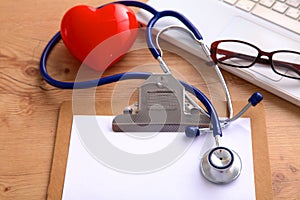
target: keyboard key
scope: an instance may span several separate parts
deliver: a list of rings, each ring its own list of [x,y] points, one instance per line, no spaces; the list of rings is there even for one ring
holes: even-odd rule
[[[297,19],[300,15],[300,10],[299,10],[295,8],[289,8],[287,12],[286,11],[286,15],[294,19]]]
[[[274,10],[280,13],[283,13],[287,10],[288,6],[284,3],[278,2],[277,1],[273,7]]]
[[[237,7],[243,10],[248,11],[252,10],[253,6],[254,8],[255,3],[249,0],[240,0],[236,5]]]
[[[287,4],[296,8],[297,7],[300,5],[300,0],[287,0],[286,2]]]
[[[261,0],[260,3],[260,4],[269,8],[272,7],[272,6],[275,2],[275,0]]]
[[[256,5],[253,9],[251,13],[255,15],[270,21],[288,29],[296,33],[300,34],[300,21],[295,20],[289,17],[274,11],[270,9],[260,5]]]
[[[238,1],[236,0],[225,0],[223,1],[229,4],[233,5]]]

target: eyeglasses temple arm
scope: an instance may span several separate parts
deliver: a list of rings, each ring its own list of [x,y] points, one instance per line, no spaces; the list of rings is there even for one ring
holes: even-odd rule
[[[257,59],[257,62],[261,63],[262,64],[270,64],[270,61],[267,59],[263,58],[259,58],[252,56],[244,54],[238,53],[231,51],[220,49],[217,50],[218,54],[222,54],[225,55],[225,56],[217,60],[223,61],[234,57],[243,59],[253,61],[256,59]]]

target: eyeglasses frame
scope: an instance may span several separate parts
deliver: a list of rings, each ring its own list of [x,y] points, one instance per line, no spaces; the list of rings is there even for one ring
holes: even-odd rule
[[[269,64],[274,72],[279,75],[290,78],[295,79],[300,79],[300,78],[298,78],[279,73],[275,68],[273,64],[273,55],[277,53],[295,53],[300,55],[300,53],[295,51],[287,50],[278,50],[270,52],[267,52],[263,51],[256,46],[250,43],[244,41],[238,40],[216,40],[218,41],[214,41],[211,45],[210,51],[212,60],[216,63],[215,64],[219,63],[225,65],[238,68],[248,68],[252,67],[255,63]],[[246,66],[239,66],[227,63],[222,62],[222,61],[217,59],[217,48],[220,43],[224,43],[225,42],[235,42],[240,43],[251,46],[252,47],[257,50],[258,54],[257,56],[251,64]],[[268,60],[261,57],[264,56],[268,57]],[[242,55],[245,56],[249,56],[250,58],[250,55]]]

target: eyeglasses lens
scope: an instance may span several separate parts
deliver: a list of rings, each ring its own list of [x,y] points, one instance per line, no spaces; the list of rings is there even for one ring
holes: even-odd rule
[[[280,51],[281,52],[276,52],[272,57],[272,65],[275,71],[280,74],[287,77],[296,78],[300,79],[300,53],[296,52]]]
[[[225,42],[220,42],[216,50],[216,55],[218,62],[227,65],[235,67],[248,67],[252,65],[255,61],[259,53],[257,49],[247,44],[242,43],[238,42],[227,41]]]

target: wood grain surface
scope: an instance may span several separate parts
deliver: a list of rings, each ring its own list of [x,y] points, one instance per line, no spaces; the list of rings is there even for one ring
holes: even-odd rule
[[[67,9],[78,4],[85,4],[93,6],[101,5],[107,1],[78,0],[62,1],[54,0],[50,1],[42,0],[25,0],[21,1],[0,1],[0,22],[1,26],[0,33],[0,199],[45,199],[48,183],[53,152],[59,107],[63,101],[72,100],[73,94],[72,90],[61,90],[48,85],[42,78],[39,72],[39,59],[42,52],[49,39],[59,30],[60,20]],[[263,102],[265,110],[269,153],[271,166],[273,191],[274,199],[300,199],[300,108],[270,93],[226,72],[223,72],[231,93],[233,100],[239,101],[247,99],[255,91],[261,92],[265,97]],[[49,72],[60,80],[71,80],[75,78],[80,63],[73,58],[61,42],[54,50],[49,59]],[[113,68],[106,71],[105,75],[132,70],[145,63],[154,63],[150,53],[144,48],[129,53]],[[188,81],[205,90],[203,82],[199,81],[191,69],[181,67],[187,64],[183,59],[173,53],[166,53],[165,58],[170,66]],[[116,94],[112,92],[118,85],[113,84],[96,88],[95,99],[110,101],[112,96],[117,95],[121,99],[128,99],[128,94],[124,93]],[[137,85],[133,82],[125,86],[133,91]],[[136,91],[130,98],[134,100],[136,96]]]

